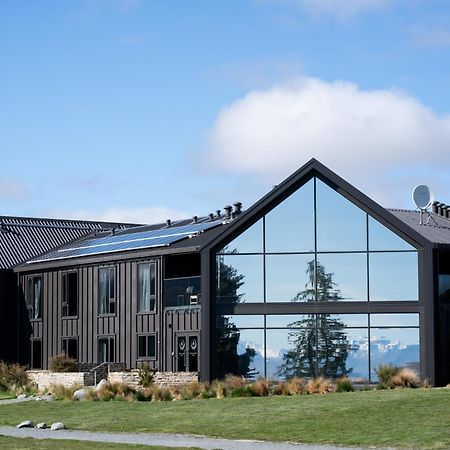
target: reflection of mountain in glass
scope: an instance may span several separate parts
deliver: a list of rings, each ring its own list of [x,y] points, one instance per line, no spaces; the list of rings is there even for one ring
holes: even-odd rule
[[[238,347],[240,337],[240,332],[236,325],[223,315],[217,315],[217,377],[222,378],[229,373],[250,378],[256,374],[254,370],[249,367],[256,353],[254,349],[247,346],[240,354]],[[228,303],[236,304],[239,303],[243,294],[238,293],[239,288],[244,284],[244,275],[238,273],[237,270],[230,265],[225,264],[219,257],[217,270],[219,283],[218,281],[217,294],[218,298],[227,298]]]
[[[344,331],[345,326],[339,319],[333,318],[328,314],[312,314],[303,319],[289,324],[290,331],[288,337],[291,348],[283,354],[283,361],[276,374],[285,378],[297,377],[311,377],[324,376],[334,378],[347,375],[353,370],[347,368],[347,361],[349,350],[354,350],[351,346]],[[318,262],[316,268],[314,259],[307,264],[306,272],[308,279],[305,289],[297,294],[292,301],[305,301],[309,302],[322,301],[336,301],[342,298],[339,289],[335,289],[337,285],[333,280],[333,273],[327,273],[323,265]]]

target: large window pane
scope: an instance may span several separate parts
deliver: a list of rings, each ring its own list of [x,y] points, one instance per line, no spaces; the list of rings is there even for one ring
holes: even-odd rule
[[[150,312],[155,311],[156,305],[156,291],[155,268],[155,263],[139,263],[138,266],[138,296],[139,312]]]
[[[186,306],[200,303],[201,277],[190,277],[188,278],[183,278],[164,280],[164,307],[182,306]]]
[[[412,327],[419,326],[419,314],[415,313],[400,314],[393,313],[389,314],[370,314],[370,323],[371,327],[391,327],[395,326],[404,327]]]
[[[418,260],[416,252],[396,253],[383,252],[381,253],[371,253],[369,257],[369,271],[370,275],[369,284],[369,295],[371,301],[387,301],[418,300]]]
[[[314,182],[311,180],[307,183],[267,214],[265,220],[265,226],[266,252],[314,252]]]
[[[230,324],[234,324],[238,328],[264,328],[264,315],[226,315],[224,316],[218,316],[218,327],[223,326],[224,323]]]
[[[264,302],[263,279],[263,256],[255,255],[225,255],[217,257],[217,301],[225,303]]]
[[[317,271],[317,285],[321,289],[318,293],[318,301],[333,301],[337,300],[348,301],[363,301],[367,300],[367,257],[365,253],[363,254],[322,254],[318,255]]]
[[[311,267],[314,267],[314,255],[266,255],[266,302],[273,302],[311,301],[315,301],[315,297],[311,290],[313,284],[309,278],[314,275],[310,271]]]
[[[266,315],[266,328],[289,328],[308,327],[315,326],[315,315],[305,315],[292,314],[290,315],[284,314],[280,315]]]
[[[370,340],[371,344],[371,348],[370,352],[372,373],[372,381],[377,379],[375,372],[376,368],[380,365],[391,364],[396,366],[412,368],[419,373],[420,350],[419,347],[419,328],[413,328],[409,329],[401,328],[371,328],[370,332],[371,336]]]
[[[263,253],[263,232],[262,219],[261,219],[241,234],[234,240],[230,243],[221,251],[219,253]]]
[[[259,376],[264,376],[264,330],[251,330],[239,329],[231,322],[227,322],[225,328],[217,328],[217,345],[216,349],[217,361],[217,374],[218,378],[222,378],[227,374],[241,375],[247,378],[256,378]]]
[[[414,250],[414,247],[387,228],[376,220],[369,216],[369,250]]]
[[[366,213],[317,178],[316,189],[316,209],[317,231],[317,247],[318,251],[363,251],[367,250],[366,235]]]

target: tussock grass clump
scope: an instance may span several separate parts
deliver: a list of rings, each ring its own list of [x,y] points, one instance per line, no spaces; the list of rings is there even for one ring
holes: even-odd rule
[[[226,391],[231,392],[237,389],[242,388],[246,386],[247,382],[244,377],[230,374],[226,375],[223,381],[225,386]]]
[[[49,370],[55,372],[77,372],[77,362],[75,359],[68,357],[66,354],[62,353],[54,356],[50,358],[49,365]]]
[[[331,392],[331,383],[329,379],[326,379],[322,377],[317,377],[319,378],[313,378],[309,380],[308,381],[306,385],[306,392],[309,394],[324,394],[330,392]]]
[[[207,390],[206,384],[196,381],[194,381],[184,385],[180,389],[176,389],[174,393],[178,393],[183,400],[189,400],[194,399],[201,398],[203,393]]]
[[[6,391],[11,390],[12,387],[18,388],[26,386],[30,384],[26,371],[26,367],[14,363],[10,363],[0,362],[0,391]]]
[[[348,377],[343,377],[339,379],[338,379],[336,383],[336,392],[340,393],[341,392],[352,392],[355,390],[353,385],[351,381]]]
[[[289,396],[302,394],[306,392],[306,387],[305,382],[302,378],[295,377],[291,378],[291,379],[277,383],[272,388],[272,393],[275,395],[285,395]]]
[[[153,389],[151,388],[146,388],[142,389],[138,389],[135,393],[135,394],[134,398],[138,401],[152,401],[153,397]]]
[[[74,385],[70,387],[68,387],[58,384],[51,384],[48,389],[48,393],[52,394],[54,399],[57,400],[72,400],[74,392],[83,387],[80,385]]]
[[[412,369],[406,367],[399,369],[397,373],[391,378],[391,383],[393,387],[403,387],[416,388],[420,386],[420,380],[418,374]]]
[[[398,373],[399,369],[397,366],[393,366],[392,364],[387,364],[383,365],[379,365],[375,370],[375,372],[381,385],[387,388],[391,386],[391,381],[394,376]]]
[[[130,401],[134,399],[135,395],[135,389],[128,385],[124,383],[111,383],[107,382],[100,387],[96,394],[97,399],[104,401],[115,400],[119,400]]]
[[[262,378],[259,378],[254,382],[249,385],[251,391],[253,396],[259,397],[268,396],[269,394],[269,383],[266,379]]]
[[[221,399],[225,397],[226,395],[226,387],[224,382],[217,380],[216,380],[212,382],[211,387],[211,392],[215,394],[215,397]]]

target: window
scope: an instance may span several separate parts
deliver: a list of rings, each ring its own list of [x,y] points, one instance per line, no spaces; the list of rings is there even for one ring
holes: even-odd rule
[[[149,263],[144,263],[138,264],[138,298],[139,312],[154,312],[156,308],[156,279],[155,275],[156,271],[156,266],[154,262]]]
[[[152,335],[142,335],[138,336],[138,359],[156,359],[156,337],[153,333]]]
[[[42,341],[39,339],[35,339],[31,340],[31,368],[34,369],[41,369],[42,367]]]
[[[62,341],[62,349],[63,353],[67,355],[69,357],[77,360],[78,358],[78,339],[76,338],[63,338]]]
[[[31,276],[27,277],[27,286],[26,301],[28,313],[30,319],[41,319],[42,315],[41,306],[42,280],[42,276],[39,275],[35,276]]]
[[[99,268],[99,277],[98,300],[98,314],[115,314],[116,310],[115,281],[115,267],[108,267],[104,268]]]
[[[100,337],[98,341],[98,363],[109,362],[114,362],[115,358],[115,341],[114,336],[107,336],[103,337]]]
[[[76,316],[78,307],[78,272],[68,272],[63,274],[63,292],[62,315],[63,317],[72,316]]]

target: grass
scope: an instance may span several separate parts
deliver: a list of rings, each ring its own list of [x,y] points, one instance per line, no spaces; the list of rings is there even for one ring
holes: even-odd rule
[[[68,428],[98,431],[184,433],[222,437],[232,439],[256,439],[313,443],[325,443],[346,445],[437,449],[450,448],[450,389],[399,389],[387,391],[371,391],[321,395],[307,395],[286,397],[236,398],[167,402],[73,402],[65,401],[43,402],[30,402],[0,406],[0,425],[14,425],[28,418],[34,422],[48,422],[63,421]]]
[[[64,440],[23,438],[18,438],[2,436],[0,434],[0,449],[23,450],[27,449],[44,450],[52,450],[56,449],[61,450],[84,449],[89,450],[108,449],[115,450],[126,449],[159,450],[168,449],[169,447],[137,445],[133,445],[89,442],[85,441]],[[173,450],[186,450],[186,447],[170,447]]]
[[[0,400],[8,399],[12,399],[16,397],[16,395],[8,391],[0,391]]]

